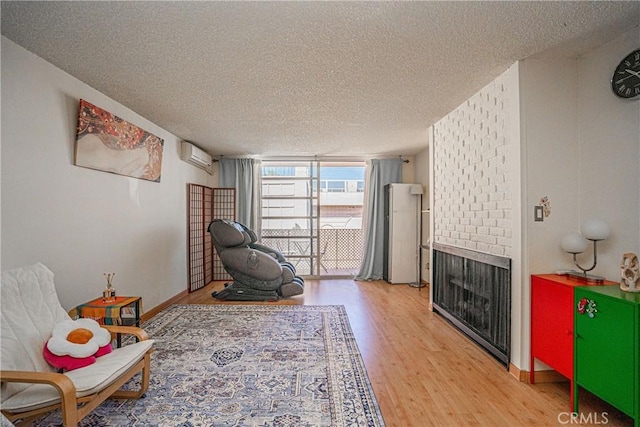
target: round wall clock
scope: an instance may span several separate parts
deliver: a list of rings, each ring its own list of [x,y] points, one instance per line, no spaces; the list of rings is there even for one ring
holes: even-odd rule
[[[638,97],[640,96],[640,48],[632,52],[622,60],[615,70],[611,80],[611,84],[614,94],[619,97],[628,99]]]

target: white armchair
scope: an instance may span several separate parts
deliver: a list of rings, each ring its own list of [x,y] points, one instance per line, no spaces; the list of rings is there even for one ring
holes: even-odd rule
[[[88,366],[63,373],[59,373],[44,360],[43,348],[50,337],[53,328],[58,322],[71,319],[59,302],[55,289],[52,272],[41,263],[30,266],[2,272],[1,285],[1,303],[0,368],[1,395],[0,410],[11,421],[28,420],[56,408],[61,408],[64,427],[76,426],[79,421],[109,397],[129,399],[141,397],[148,389],[150,370],[150,355],[153,343],[141,328],[104,325],[113,333],[134,334],[139,341],[114,350],[109,354],[99,357],[95,363]],[[141,373],[141,385],[139,390],[119,390],[136,373]]]

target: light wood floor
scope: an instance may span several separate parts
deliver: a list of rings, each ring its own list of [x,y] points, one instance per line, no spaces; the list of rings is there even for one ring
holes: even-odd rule
[[[307,280],[304,295],[276,302],[261,302],[256,304],[344,305],[387,427],[466,426],[542,426],[582,425],[633,426],[632,419],[585,392],[581,392],[580,408],[583,418],[571,420],[569,413],[569,382],[531,385],[517,381],[503,366],[473,343],[438,315],[428,310],[428,290],[413,288],[406,285],[390,285],[383,281],[369,282],[355,282],[351,280]],[[222,288],[223,283],[214,283],[179,300],[177,304],[237,304],[241,302],[221,302],[211,297],[211,292]]]

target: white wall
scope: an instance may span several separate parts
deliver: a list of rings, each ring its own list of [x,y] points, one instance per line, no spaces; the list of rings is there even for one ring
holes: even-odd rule
[[[579,211],[574,220],[575,230],[584,220],[594,217],[604,219],[611,227],[611,237],[598,244],[598,265],[594,271],[610,280],[620,281],[620,265],[623,253],[632,251],[640,256],[640,99],[624,100],[613,95],[609,83],[614,69],[623,58],[640,46],[640,25],[604,46],[587,54],[579,60],[578,121],[578,131],[580,166]],[[589,251],[582,264],[589,264],[591,260]]]
[[[593,272],[616,282],[619,278],[619,267],[623,252],[638,252],[640,243],[639,211],[640,199],[640,100],[621,100],[613,95],[610,86],[612,72],[620,60],[637,47],[640,40],[640,29],[635,29],[576,60],[531,59],[523,61],[521,78],[523,93],[524,138],[527,152],[527,217],[530,272],[534,274],[573,268],[572,256],[563,252],[560,247],[561,237],[572,231],[578,231],[583,221],[590,218],[601,218],[612,227],[611,237],[598,245],[598,265]],[[551,215],[542,222],[533,222],[533,206],[537,204],[542,196],[548,196],[551,202]],[[586,252],[578,257],[582,266],[591,266],[592,254],[590,245]]]
[[[569,267],[570,257],[560,249],[560,241],[565,234],[574,230],[573,223],[577,212],[579,188],[579,151],[577,102],[578,82],[578,64],[576,60],[527,59],[521,62],[520,67],[522,118],[522,141],[524,153],[523,173],[526,177],[526,200],[525,219],[528,254],[528,269],[532,274],[546,273]],[[533,207],[540,204],[540,198],[548,196],[551,206],[551,214],[541,222],[533,222]]]
[[[1,224],[2,236],[1,261],[3,270],[42,261],[54,272],[57,289],[62,305],[68,309],[80,303],[99,296],[106,283],[102,273],[115,272],[114,286],[119,295],[142,295],[145,310],[151,309],[187,288],[186,203],[186,183],[191,182],[214,186],[217,176],[212,178],[205,172],[179,160],[179,139],[118,103],[8,40],[2,36],[2,89]],[[74,166],[75,128],[80,97],[164,139],[162,174],[160,184]]]
[[[409,161],[402,164],[402,182],[407,183],[412,183],[416,182],[415,179],[416,167],[415,158],[412,156],[403,156],[403,159]]]

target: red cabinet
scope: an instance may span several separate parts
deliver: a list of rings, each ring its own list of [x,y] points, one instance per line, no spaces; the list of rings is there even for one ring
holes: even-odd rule
[[[546,364],[571,381],[571,408],[573,412],[574,370],[574,288],[582,286],[595,286],[594,284],[554,274],[531,275],[531,341],[530,364],[530,383],[534,383],[535,377],[534,360],[537,359]],[[610,285],[614,282],[605,282]]]
[[[531,364],[530,373],[531,383],[534,383],[534,371],[533,366],[534,358],[548,365],[571,381],[573,377],[573,325],[574,321],[573,312],[574,287],[579,286],[581,282],[567,280],[565,276],[547,275],[535,276],[531,277]]]

